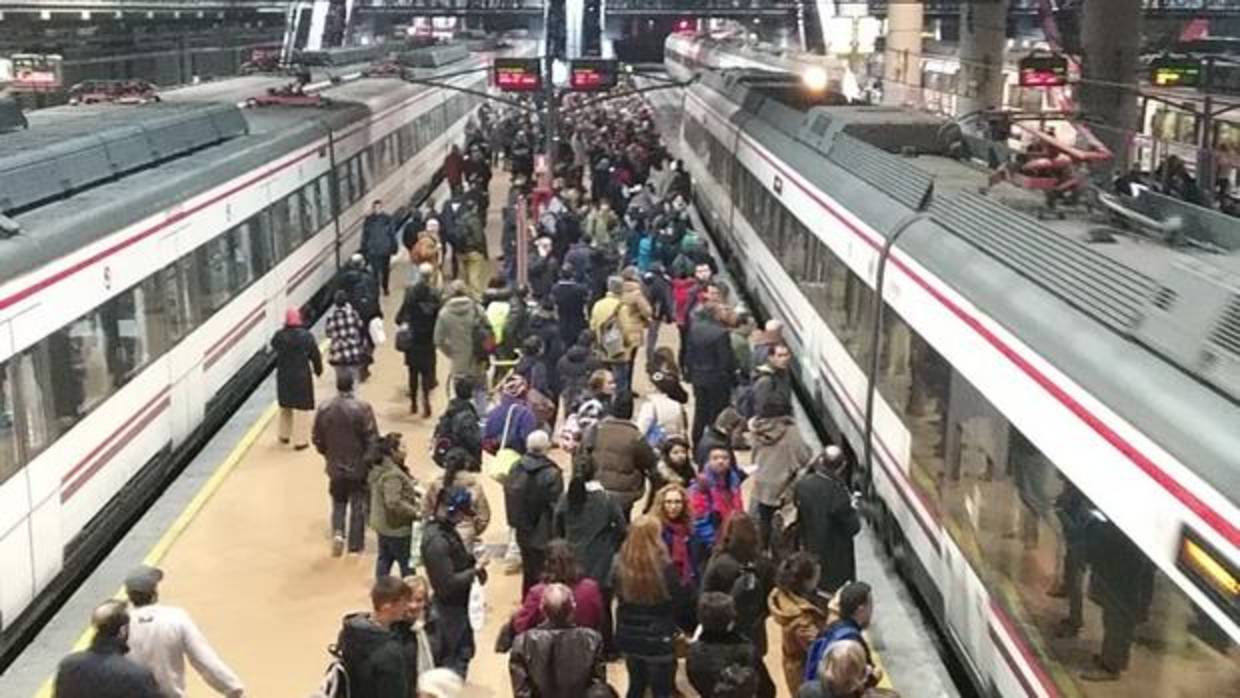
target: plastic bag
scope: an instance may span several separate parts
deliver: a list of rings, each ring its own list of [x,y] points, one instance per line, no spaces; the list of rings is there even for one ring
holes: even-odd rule
[[[420,549],[423,535],[423,522],[420,519],[412,524],[411,537],[411,552],[409,564],[411,569],[415,569],[419,567],[421,563],[421,553]]]
[[[486,614],[486,606],[484,589],[480,583],[475,579],[471,587],[468,608],[468,613],[470,625],[475,633],[481,632],[485,624]]]
[[[376,317],[371,319],[368,326],[368,332],[373,345],[377,347],[383,345],[386,341],[386,335],[382,318]]]

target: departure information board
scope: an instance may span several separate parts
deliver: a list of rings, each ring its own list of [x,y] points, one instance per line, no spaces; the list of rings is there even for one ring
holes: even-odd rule
[[[570,69],[570,90],[585,92],[604,91],[615,87],[618,81],[618,62],[614,60],[598,59],[578,59],[571,61]]]
[[[542,71],[539,59],[496,58],[493,62],[494,85],[502,91],[517,92],[534,92],[542,89]]]

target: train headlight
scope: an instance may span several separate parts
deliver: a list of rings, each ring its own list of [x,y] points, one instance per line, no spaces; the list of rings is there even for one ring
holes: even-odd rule
[[[815,92],[820,92],[826,90],[828,83],[828,76],[825,68],[818,66],[810,66],[804,70],[801,77],[804,85],[808,90]]]

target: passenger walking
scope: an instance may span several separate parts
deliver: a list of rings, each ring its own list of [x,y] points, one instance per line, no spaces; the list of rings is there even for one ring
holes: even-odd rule
[[[469,605],[471,590],[475,581],[484,585],[487,580],[487,557],[477,558],[468,550],[457,531],[457,525],[464,519],[472,515],[472,499],[467,489],[456,485],[440,490],[434,505],[434,517],[427,526],[421,546],[421,557],[431,584],[434,614],[437,618],[438,646],[435,665],[451,669],[463,678],[467,677],[469,664],[475,653],[475,642],[469,619]]]
[[[376,579],[388,575],[393,563],[397,565],[403,578],[410,575],[412,525],[420,515],[420,503],[415,480],[406,467],[406,453],[401,434],[391,431],[380,439],[372,450],[372,463],[368,477],[368,486],[371,494],[370,511],[370,524],[377,534],[378,548]]]
[[[797,482],[794,488],[794,500],[798,513],[797,535],[801,548],[817,556],[823,569],[818,587],[830,595],[847,582],[857,578],[853,538],[860,532],[861,522],[847,484],[844,479],[848,461],[839,447],[832,445],[814,460],[808,474]]]
[[[602,364],[593,354],[588,344],[579,342],[569,346],[556,365],[556,372],[565,414],[574,412],[588,394],[587,390],[591,375],[601,369]]]
[[[541,578],[548,545],[553,537],[554,510],[564,490],[563,477],[559,467],[547,457],[551,444],[550,438],[544,430],[534,430],[526,439],[525,453],[517,463],[503,484],[508,524],[515,531],[522,562],[522,592],[523,596]]]
[[[814,454],[802,438],[793,417],[781,415],[767,415],[766,412],[780,412],[781,408],[777,404],[765,403],[759,417],[750,421],[750,437],[752,444],[752,461],[756,469],[753,473],[754,484],[752,492],[755,500],[762,544],[765,548],[771,545],[774,514],[782,503],[790,499],[791,489],[796,479],[810,462]]]
[[[491,512],[481,478],[475,471],[477,466],[462,448],[449,451],[444,461],[444,474],[430,482],[422,499],[423,505],[428,522],[435,516],[434,503],[438,501],[443,491],[457,487],[464,488],[470,496],[471,504],[469,512],[458,519],[456,529],[463,543],[468,549],[473,550],[480,544],[481,537],[489,527]]]
[[[323,369],[321,354],[314,336],[302,326],[301,314],[297,308],[290,308],[286,311],[284,327],[274,334],[271,345],[276,354],[277,400],[279,405],[278,438],[281,444],[292,444],[294,451],[308,449],[311,414],[315,408],[314,389],[314,376],[321,376]]]
[[[128,641],[130,659],[150,670],[164,696],[168,698],[184,698],[187,694],[185,675],[186,660],[193,665],[205,682],[217,693],[228,698],[238,698],[244,694],[242,682],[213,649],[186,611],[160,603],[158,587],[164,576],[162,570],[144,565],[132,570],[125,580],[125,593],[131,605]]]
[[[476,298],[480,298],[485,288],[489,274],[487,254],[487,243],[483,218],[485,211],[480,211],[472,201],[465,206],[463,213],[458,220],[457,231],[458,235],[454,252],[459,252],[461,256],[462,275],[469,289]]]
[[[336,290],[333,297],[333,308],[329,310],[325,326],[325,332],[329,340],[329,363],[334,367],[338,378],[346,373],[359,380],[361,368],[366,365],[368,359],[367,346],[363,338],[367,331],[360,315],[348,301],[345,291]]]
[[[636,425],[648,443],[654,448],[659,448],[666,439],[676,436],[687,438],[690,426],[684,402],[687,401],[687,396],[676,378],[663,372],[656,371],[650,377],[655,387],[655,391],[647,395],[637,414]],[[684,398],[678,401],[673,395]]]
[[[863,582],[850,582],[840,589],[838,596],[839,618],[824,629],[809,647],[806,660],[804,681],[813,681],[817,679],[823,656],[830,651],[833,645],[846,641],[852,641],[858,643],[864,651],[865,660],[868,667],[867,686],[874,686],[882,679],[883,671],[874,665],[870,650],[863,633],[868,628],[873,616],[874,606],[871,587]]]
[[[599,584],[596,580],[586,576],[569,543],[562,539],[554,539],[547,545],[545,562],[540,581],[529,589],[524,595],[521,606],[512,619],[512,631],[518,635],[542,624],[546,619],[542,606],[545,592],[553,585],[562,585],[571,590],[573,605],[573,618],[575,626],[591,629],[601,634],[604,620],[603,598]]]
[[[566,264],[560,268],[559,279],[552,287],[550,293],[556,305],[561,339],[567,347],[573,345],[582,331],[588,329],[587,310],[589,303],[589,290],[587,285],[577,280],[573,268]]]
[[[422,398],[422,418],[431,417],[430,393],[437,385],[437,353],[434,341],[434,331],[441,305],[439,295],[430,285],[430,279],[424,277],[407,289],[401,306],[395,318],[398,327],[396,349],[403,353],[408,375],[408,384],[411,413],[416,414],[418,410],[418,396]]]
[[[672,695],[677,664],[674,638],[678,632],[677,619],[683,617],[683,608],[689,601],[689,590],[681,585],[679,576],[661,540],[661,525],[657,518],[642,515],[635,520],[617,557],[614,573],[618,600],[616,638],[617,648],[624,656],[629,682],[626,698],[642,698],[648,688],[654,698],[668,698]]]
[[[391,216],[383,211],[381,200],[374,200],[370,212],[363,221],[361,247],[360,251],[364,255],[367,265],[378,280],[385,297],[389,294],[390,262],[398,247],[394,222]]]
[[[489,333],[487,321],[476,301],[469,296],[467,288],[463,282],[457,280],[448,284],[445,293],[446,298],[436,322],[434,330],[434,344],[449,360],[451,367],[450,372],[453,379],[459,376],[469,377],[473,381],[475,408],[480,415],[486,412],[485,373],[487,356],[485,349],[478,340],[482,336]]]
[[[768,599],[774,580],[773,565],[761,550],[756,523],[748,514],[738,511],[725,521],[717,544],[703,574],[702,592],[716,591],[730,594],[737,610],[737,631],[753,642],[760,658],[765,656],[768,648],[766,622],[769,612]],[[757,697],[772,698],[777,691],[763,660],[759,660],[752,668],[757,675]]]
[[[805,552],[797,552],[781,561],[776,576],[776,588],[771,592],[768,601],[771,616],[782,629],[782,665],[785,681],[790,694],[795,694],[804,680],[807,655],[810,645],[826,626],[829,619],[829,599],[821,594],[817,587],[820,569],[814,556]]]
[[[706,427],[714,422],[721,412],[728,407],[734,385],[735,375],[735,359],[728,332],[719,319],[717,309],[709,304],[699,308],[694,315],[684,341],[684,358],[683,367],[686,377],[693,387],[695,411],[691,439],[697,443]]]
[[[372,407],[354,395],[354,379],[351,373],[343,373],[337,377],[337,395],[318,409],[315,420],[312,439],[317,451],[325,457],[330,493],[332,500],[331,521],[333,534],[332,555],[338,557],[343,553],[346,539],[346,513],[348,518],[347,537],[349,552],[360,554],[364,546],[367,497],[367,451],[377,436],[377,427]]]
[[[702,594],[697,606],[697,616],[701,629],[700,636],[690,645],[686,665],[686,672],[690,683],[702,698],[725,698],[718,688],[726,670],[740,667],[751,674],[751,683],[757,683],[752,668],[762,660],[751,640],[736,630],[737,614],[734,602],[730,595],[722,592],[707,592]],[[753,696],[752,690],[747,694]]]
[[[359,382],[365,382],[369,376],[369,367],[373,360],[374,344],[370,329],[373,322],[383,317],[380,301],[380,290],[377,278],[368,270],[364,257],[360,254],[355,254],[350,259],[341,275],[340,288],[346,291],[348,302],[356,312],[360,321],[359,336],[362,348],[361,359],[356,367]]]
[[[540,605],[545,621],[517,636],[510,653],[509,670],[514,698],[582,698],[594,684],[606,684],[606,673],[601,635],[596,630],[581,626],[573,620],[576,610],[573,592],[565,584],[553,583],[541,594]]]
[[[503,448],[509,448],[523,455],[526,451],[527,437],[539,427],[538,419],[528,402],[528,385],[523,377],[513,374],[501,386],[501,399],[487,416],[483,431],[483,449],[493,455]]]
[[[445,458],[453,450],[461,450],[469,462],[465,469],[475,471],[480,470],[482,451],[482,440],[481,419],[473,400],[475,391],[474,380],[467,376],[457,376],[452,382],[452,398],[436,424],[432,437],[432,460],[441,467],[446,467]]]
[[[402,579],[383,575],[375,581],[370,592],[372,611],[351,613],[344,617],[337,641],[336,647],[348,676],[349,698],[408,698],[410,681],[408,676],[410,669],[404,648],[393,627],[407,616],[411,589]]]
[[[587,458],[577,463],[567,491],[556,511],[555,526],[556,535],[564,537],[572,548],[575,558],[581,562],[583,575],[598,582],[603,599],[602,632],[605,650],[609,657],[615,656],[612,602],[614,595],[614,579],[612,575],[612,564],[627,534],[627,522],[615,500],[608,495],[595,476],[595,463]]]
[[[94,633],[87,648],[68,655],[58,665],[52,689],[53,698],[168,698],[160,689],[151,671],[128,657],[128,634],[130,630],[130,616],[126,602],[111,599],[92,611],[91,624]]]
[[[619,393],[612,405],[612,414],[600,420],[591,432],[586,434],[582,445],[587,455],[595,461],[599,480],[607,491],[617,502],[627,521],[631,515],[632,507],[646,491],[646,481],[651,478],[657,464],[657,457],[637,427],[632,421],[633,407],[632,397],[626,393]]]

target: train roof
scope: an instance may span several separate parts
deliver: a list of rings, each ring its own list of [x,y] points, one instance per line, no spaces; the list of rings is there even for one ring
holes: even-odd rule
[[[930,220],[912,224],[898,245],[1077,382],[1195,470],[1234,502],[1240,490],[1240,430],[1234,428],[1240,418],[1240,221],[1177,201],[1162,202],[1183,218],[1190,234],[1235,245],[1229,249],[1167,246],[1164,242],[1116,231],[1106,223],[1070,211],[1063,221],[1043,222],[1033,216],[1043,199],[1005,182],[981,195],[990,171],[963,155],[947,121],[916,110],[878,106],[843,106],[802,109],[759,96],[746,85],[750,70],[705,75],[702,84],[740,108],[730,119],[819,190],[848,206],[849,211],[885,237],[915,211],[925,210]],[[1093,242],[1102,228],[1113,235],[1113,242]]]
[[[220,184],[242,176],[327,134],[326,128],[338,129],[364,119],[367,115],[430,88],[398,80],[374,78],[335,85],[325,91],[331,102],[323,108],[293,107],[268,107],[242,110],[248,133],[151,167],[112,182],[85,189],[73,195],[13,216],[23,232],[0,242],[0,282],[11,280]],[[101,105],[91,109],[110,118],[131,118],[151,106],[186,109],[202,106],[201,97],[211,101],[205,104],[236,109],[234,103],[288,82],[288,78],[252,76],[206,84],[169,93],[167,101],[174,104],[133,106]],[[67,107],[48,110],[39,118],[50,120],[64,119],[75,111]]]

